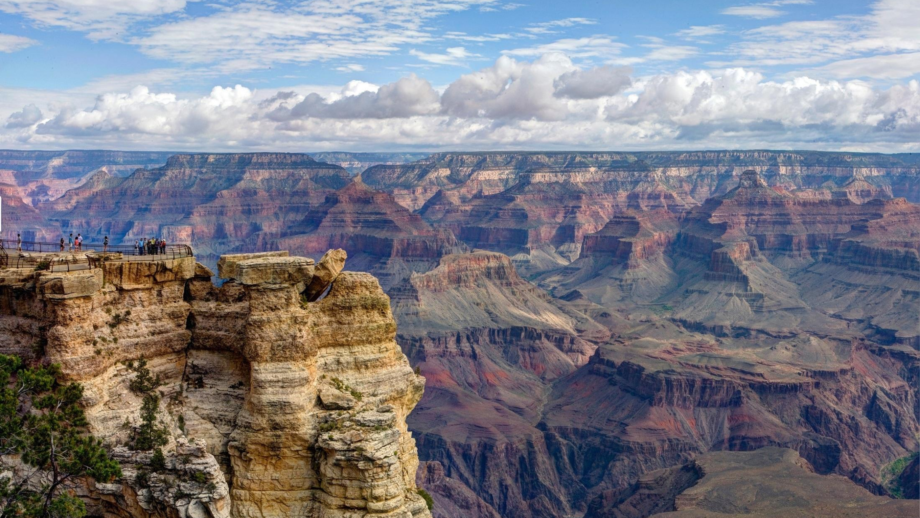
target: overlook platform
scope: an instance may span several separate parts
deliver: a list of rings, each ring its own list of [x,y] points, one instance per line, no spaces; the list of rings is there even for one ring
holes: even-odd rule
[[[183,244],[167,244],[164,249],[157,249],[157,253],[148,253],[143,249],[137,249],[132,245],[104,245],[100,243],[84,243],[78,248],[65,245],[62,252],[60,243],[49,243],[25,241],[18,243],[14,240],[2,239],[0,243],[0,268],[19,268],[45,270],[57,272],[88,270],[101,267],[103,262],[155,262],[190,257],[194,257],[191,246]]]

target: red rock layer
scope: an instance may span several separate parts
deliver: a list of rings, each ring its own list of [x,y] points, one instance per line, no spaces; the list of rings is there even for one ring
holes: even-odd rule
[[[132,243],[137,238],[161,236],[172,242],[188,238],[202,259],[216,259],[216,254],[245,244],[255,234],[262,231],[277,232],[302,219],[313,208],[324,200],[325,195],[348,184],[348,174],[344,169],[315,161],[304,154],[228,154],[224,155],[175,155],[161,168],[138,171],[126,178],[96,178],[86,186],[69,192],[63,197],[40,207],[67,232],[82,233],[88,240],[99,241],[106,235],[115,242]]]

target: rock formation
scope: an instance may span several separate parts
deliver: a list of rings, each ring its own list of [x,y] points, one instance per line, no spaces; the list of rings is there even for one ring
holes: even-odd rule
[[[433,268],[443,255],[467,250],[449,230],[432,227],[420,217],[394,202],[389,194],[372,190],[357,179],[345,187],[326,196],[325,201],[280,232],[263,231],[253,237],[255,250],[290,249],[317,256],[329,248],[341,248],[348,251],[352,263],[377,276],[386,291],[414,272],[424,272]]]
[[[0,182],[15,185],[21,189],[23,202],[33,205],[58,198],[68,190],[82,185],[90,177],[98,171],[103,170],[114,176],[125,176],[139,168],[156,167],[165,164],[171,153],[161,152],[89,151],[78,150],[62,151],[34,151],[0,150]]]
[[[753,518],[767,518],[791,516],[804,516],[823,518],[882,516],[894,518],[916,517],[917,508],[914,502],[897,501],[873,495],[842,477],[816,475],[810,465],[792,451],[778,448],[765,448],[752,452],[715,452],[704,455],[685,465],[649,473],[642,476],[634,487],[617,495],[611,495],[611,507],[604,511],[588,510],[587,518],[630,518],[650,516],[657,518],[695,518],[725,516],[747,516]]]
[[[213,266],[218,256],[253,240],[252,236],[260,231],[276,232],[303,218],[306,213],[325,199],[326,194],[346,185],[350,178],[341,167],[314,161],[305,154],[221,154],[173,155],[162,168],[142,169],[125,178],[111,178],[82,186],[53,201],[41,204],[39,208],[67,232],[82,232],[88,241],[99,241],[107,234],[113,242],[133,243],[134,239],[155,236],[171,241],[193,244],[200,259]]]
[[[86,412],[93,433],[107,442],[126,476],[110,484],[92,484],[79,490],[94,515],[145,517],[391,516],[402,518],[431,516],[416,488],[417,453],[405,419],[423,394],[424,379],[414,373],[394,340],[396,331],[388,300],[375,279],[366,273],[340,272],[345,252],[332,250],[318,267],[311,259],[290,256],[283,252],[222,257],[218,274],[226,280],[219,288],[211,283],[212,272],[191,258],[105,261],[99,267],[67,272],[0,269],[0,352],[61,364],[64,377],[84,384]],[[169,430],[165,467],[150,472],[151,453],[131,449],[142,397],[128,389],[141,359],[160,380],[159,420]],[[326,296],[311,302],[306,294],[308,288]]]

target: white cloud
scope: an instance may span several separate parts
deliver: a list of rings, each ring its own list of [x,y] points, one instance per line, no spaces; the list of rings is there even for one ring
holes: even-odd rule
[[[361,72],[365,70],[365,67],[359,64],[347,64],[340,66],[336,67],[335,70],[342,72]]]
[[[507,57],[500,57],[493,66],[462,76],[451,84],[442,95],[441,103],[443,112],[452,116],[466,118],[562,120],[569,114],[565,103],[555,96],[555,80],[564,73],[576,70],[571,61],[563,54],[548,54],[531,63],[517,61]]]
[[[0,53],[9,53],[16,52],[37,44],[37,42],[29,38],[20,36],[5,34],[0,34]]]
[[[844,61],[840,66],[828,65],[814,70],[818,73],[846,74],[850,70],[870,77],[883,77],[876,68],[870,75],[858,72],[873,67],[872,62],[891,64],[900,67],[886,77],[907,77],[920,71],[913,64],[912,58],[892,57],[896,53],[920,51],[920,33],[916,29],[916,20],[920,18],[920,3],[913,0],[881,0],[874,3],[869,14],[865,16],[840,16],[824,20],[800,21],[764,26],[744,33],[743,40],[728,47],[725,54],[731,58],[710,62],[710,66],[745,66],[816,65],[836,61]],[[852,61],[873,56],[879,56],[876,60]],[[837,77],[858,77],[840,75]]]
[[[687,29],[682,30],[675,33],[676,36],[687,39],[692,39],[703,38],[715,35],[724,34],[725,30],[723,25],[710,25],[708,26],[691,26]]]
[[[561,28],[567,28],[582,25],[593,25],[597,23],[597,21],[592,19],[579,17],[568,18],[533,24],[523,30],[532,34],[552,34],[558,32],[556,29]]]
[[[400,148],[640,149],[782,147],[808,146],[817,149],[867,149],[893,151],[914,149],[920,125],[920,82],[914,80],[885,89],[860,81],[831,81],[802,76],[774,82],[755,72],[738,68],[721,71],[684,71],[643,78],[631,87],[628,71],[608,66],[582,70],[563,54],[553,53],[528,62],[501,56],[493,65],[457,78],[440,96],[426,80],[412,75],[381,87],[356,80],[334,89],[314,87],[277,91],[254,92],[242,86],[216,88],[197,98],[139,87],[127,93],[107,93],[86,104],[77,97],[69,104],[56,104],[39,92],[31,107],[25,92],[12,92],[21,104],[13,108],[10,102],[0,101],[0,144],[44,148],[82,147],[232,150],[250,149],[285,150],[302,148],[305,141],[314,149],[374,150]]]
[[[313,118],[322,119],[380,119],[403,118],[436,114],[439,109],[439,95],[426,80],[411,75],[394,82],[375,89],[368,83],[352,82],[343,89],[343,96],[337,99],[325,98],[313,92],[305,97],[288,92],[282,92],[270,99],[261,103],[262,109],[269,108],[266,117],[277,122],[287,122],[292,120]]]
[[[533,58],[551,53],[563,53],[572,58],[591,58],[612,59],[618,57],[627,45],[616,41],[610,36],[595,35],[589,37],[561,39],[554,42],[527,47],[503,51],[504,55]]]
[[[225,2],[210,3],[202,9],[208,14],[189,16],[184,11],[188,3],[201,0],[133,0],[126,2],[106,0],[0,0],[0,11],[23,15],[39,26],[57,26],[88,33],[93,40],[108,39],[135,45],[148,56],[185,65],[208,65],[220,73],[254,69],[278,63],[304,63],[335,60],[349,61],[354,58],[392,54],[407,44],[417,45],[436,39],[428,22],[443,15],[485,5],[495,4],[494,0],[302,0],[295,2],[276,2],[272,0],[247,0],[235,3]],[[514,4],[505,4],[500,8],[515,8]]]
[[[480,56],[477,54],[470,53],[462,47],[447,48],[444,54],[431,53],[427,53],[413,49],[410,51],[410,55],[414,56],[423,61],[440,65],[461,66],[466,66],[466,60]]]
[[[858,78],[862,77],[878,79],[901,79],[910,77],[920,72],[920,52],[912,52],[908,53],[879,55],[846,60],[841,60],[813,69],[822,75],[829,75],[835,77]]]
[[[7,120],[6,125],[7,128],[24,128],[29,127],[41,121],[42,119],[42,112],[35,104],[29,104],[21,110],[10,115]]]
[[[137,87],[126,94],[105,94],[100,96],[91,109],[79,109],[68,106],[62,107],[54,117],[36,126],[36,133],[41,134],[78,136],[122,132],[126,133],[168,136],[215,135],[243,132],[245,115],[240,109],[252,99],[252,92],[247,88],[238,85],[232,88],[214,87],[209,95],[201,98],[188,100],[169,93],[157,94],[142,86]]]
[[[645,44],[644,47],[653,49],[642,58],[646,61],[679,61],[693,56],[699,53],[699,49],[691,46],[672,46],[659,43],[653,44]]]
[[[617,68],[609,65],[586,70],[575,70],[562,74],[553,81],[554,91],[556,96],[575,99],[594,99],[618,94],[633,84],[630,78],[631,69],[627,67]]]
[[[509,11],[518,9],[525,6],[524,4],[516,3],[508,3],[506,4],[501,4],[493,6],[483,6],[478,9],[482,12],[496,12],[500,10]]]
[[[514,37],[509,34],[496,34],[470,35],[463,32],[449,31],[443,35],[443,38],[464,41],[474,42],[477,43],[490,42],[511,39]]]
[[[40,25],[64,27],[68,29],[88,32],[92,39],[106,39],[115,37],[132,23],[142,19],[180,11],[186,7],[187,0],[142,0],[120,1],[98,0],[0,0],[0,11],[25,16]]]
[[[787,14],[783,11],[766,5],[751,5],[747,6],[739,6],[726,8],[720,13],[727,15],[745,17],[757,19],[764,19],[778,17]]]

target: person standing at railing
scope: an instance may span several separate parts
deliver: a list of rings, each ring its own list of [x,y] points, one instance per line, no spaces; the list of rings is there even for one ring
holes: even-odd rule
[[[107,250],[109,242],[108,236],[105,236],[104,238],[103,249],[104,253],[107,253]]]
[[[65,248],[65,244],[63,236],[60,240],[60,252],[64,252]]]
[[[22,253],[22,243],[21,236],[18,232],[17,235],[17,248],[18,252]]]
[[[136,239],[134,245],[135,252],[135,256],[139,256],[140,255],[139,250],[139,240]]]
[[[70,252],[73,252],[74,248],[74,237],[72,233],[70,233],[68,240],[68,247]]]
[[[160,238],[159,246],[161,255],[165,255],[166,244],[165,240],[161,239]]]
[[[83,238],[81,233],[78,233],[78,235],[76,239],[76,246],[78,251],[81,251],[82,249]]]

